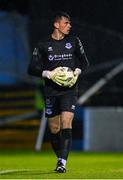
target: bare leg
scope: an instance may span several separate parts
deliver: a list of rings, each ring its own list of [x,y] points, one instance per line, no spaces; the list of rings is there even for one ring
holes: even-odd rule
[[[61,138],[60,123],[60,116],[56,116],[52,118],[49,118],[48,120],[48,124],[50,129],[50,133],[51,143],[53,149],[58,159],[59,157],[60,159],[61,153]]]

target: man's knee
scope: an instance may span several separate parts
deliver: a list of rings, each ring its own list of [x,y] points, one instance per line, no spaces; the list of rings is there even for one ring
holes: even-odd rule
[[[56,125],[52,125],[48,128],[50,128],[51,133],[55,134],[59,132],[60,131],[60,127]]]
[[[59,132],[60,130],[60,119],[58,115],[57,117],[51,118],[48,119],[48,122],[51,133],[55,134]]]
[[[72,112],[62,112],[61,119],[62,124],[62,128],[72,128],[72,122],[74,115]]]

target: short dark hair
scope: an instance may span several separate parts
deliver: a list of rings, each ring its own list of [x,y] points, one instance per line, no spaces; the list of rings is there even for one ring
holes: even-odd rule
[[[64,17],[70,20],[70,17],[68,13],[61,11],[56,13],[55,12],[53,19],[53,23],[59,20],[61,20],[62,17]]]

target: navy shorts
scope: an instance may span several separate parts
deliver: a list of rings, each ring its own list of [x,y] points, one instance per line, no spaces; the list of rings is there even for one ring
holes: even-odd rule
[[[65,111],[72,112],[74,113],[77,100],[77,97],[74,93],[74,95],[70,93],[71,94],[67,94],[56,96],[48,96],[50,97],[46,96],[45,99],[45,116],[49,118],[52,117],[53,117],[60,114],[61,112]]]

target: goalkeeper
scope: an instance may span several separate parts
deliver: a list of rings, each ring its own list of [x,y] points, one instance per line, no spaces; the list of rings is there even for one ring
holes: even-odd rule
[[[57,161],[55,171],[58,173],[62,173],[66,172],[66,164],[68,157],[72,141],[72,119],[73,121],[77,97],[77,86],[78,78],[80,74],[85,72],[89,64],[83,48],[83,46],[79,38],[75,36],[69,34],[71,29],[70,17],[67,13],[63,12],[58,12],[53,18],[53,32],[47,37],[41,40],[38,44],[34,49],[31,61],[30,61],[28,69],[28,73],[33,76],[42,77],[45,79],[44,93],[45,105],[45,114],[48,119],[48,123],[50,131],[51,141],[52,147],[57,157]],[[66,81],[66,74],[62,71],[62,67],[70,67],[73,71],[73,77],[70,81]]]

